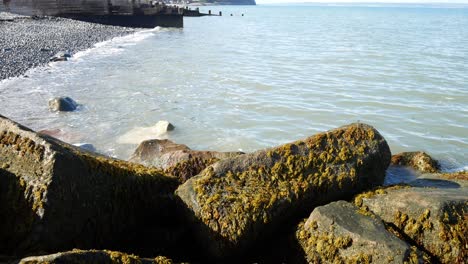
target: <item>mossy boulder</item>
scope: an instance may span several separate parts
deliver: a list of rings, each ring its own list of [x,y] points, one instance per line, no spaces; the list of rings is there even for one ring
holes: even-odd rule
[[[393,155],[391,159],[391,165],[405,166],[410,167],[418,171],[425,173],[431,173],[438,172],[440,167],[439,163],[429,155],[424,152],[419,151],[417,152],[404,152]]]
[[[73,251],[63,252],[49,255],[39,256],[35,256],[24,258],[19,261],[19,264],[60,264],[64,263],[71,264],[80,264],[84,263],[89,264],[170,264],[174,263],[171,259],[161,256],[154,258],[141,258],[137,256],[120,252],[107,250],[82,250],[74,249]]]
[[[468,229],[468,222],[466,218],[468,211],[468,188],[421,188],[405,186],[380,189],[359,195],[355,199],[355,203],[363,210],[377,215],[385,221],[388,226],[408,242],[425,251],[437,261],[444,263],[462,263],[468,259],[467,247]]]
[[[127,162],[109,158],[80,150],[79,148],[62,142],[54,138],[39,134],[0,115],[0,218],[2,222],[0,226],[0,253],[21,255],[25,253],[54,252],[75,248],[132,248],[150,240],[152,249],[161,249],[167,247],[170,240],[177,234],[170,229],[177,226],[173,192],[178,185],[177,178],[167,176],[158,170]]]
[[[308,263],[402,263],[406,261],[413,261],[418,264],[418,260],[422,260],[422,255],[419,251],[386,230],[383,222],[378,216],[370,215],[360,212],[359,208],[345,201],[339,201],[315,208],[308,219],[299,225],[296,233],[296,237]]]
[[[234,256],[240,256],[267,240],[276,230],[301,219],[311,212],[314,207],[333,201],[348,198],[357,193],[383,183],[386,169],[389,165],[391,154],[385,139],[371,126],[363,124],[352,124],[278,147],[219,161],[186,182],[177,189],[176,193],[187,206],[187,213],[196,223],[193,230],[195,234],[211,255],[220,258],[228,258]]]
[[[144,141],[139,145],[130,159],[130,161],[148,166],[156,167],[162,169],[168,174],[177,177],[182,183],[194,176],[198,174],[204,169],[210,165],[220,160],[237,156],[245,153],[242,152],[229,152],[201,151],[191,150],[188,146],[181,144],[177,144],[169,140],[162,140],[155,139]]]

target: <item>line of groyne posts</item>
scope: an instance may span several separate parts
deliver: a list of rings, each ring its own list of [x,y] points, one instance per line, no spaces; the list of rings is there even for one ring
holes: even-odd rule
[[[216,14],[214,12],[213,14],[211,10],[208,10],[208,13],[201,13],[199,8],[197,6],[197,8],[193,10],[187,6],[185,7],[184,8],[184,16],[197,16],[195,17],[202,16],[221,16],[223,15],[222,11],[218,11],[220,12]],[[233,16],[233,14],[230,14],[230,16]],[[243,16],[244,16],[244,14],[240,15]]]

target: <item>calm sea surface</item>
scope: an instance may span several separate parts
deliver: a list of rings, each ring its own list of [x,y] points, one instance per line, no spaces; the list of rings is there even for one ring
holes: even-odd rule
[[[393,152],[423,150],[443,161],[445,170],[468,168],[468,8],[399,6],[303,6],[205,7],[201,10],[223,11],[224,17],[185,18],[185,29],[154,29],[99,44],[93,49],[78,53],[72,60],[29,72],[27,78],[16,78],[0,82],[0,113],[34,129],[61,129],[63,139],[71,143],[92,143],[101,152],[127,160],[136,147],[136,143],[122,143],[122,137],[139,139],[144,130],[134,132],[136,128],[153,126],[158,120],[168,120],[177,128],[166,137],[192,148],[225,151],[243,150],[247,152],[288,142],[352,122],[364,122],[375,126],[387,140]],[[47,102],[51,97],[64,95],[71,97],[83,105],[78,112],[61,114],[48,112]]]

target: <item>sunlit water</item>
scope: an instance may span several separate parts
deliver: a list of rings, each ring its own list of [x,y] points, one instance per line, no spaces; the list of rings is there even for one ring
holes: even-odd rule
[[[227,151],[242,150],[248,152],[306,137],[315,133],[353,122],[364,122],[375,126],[387,140],[393,152],[423,150],[443,161],[445,170],[467,169],[468,139],[468,8],[313,6],[275,6],[231,7],[201,8],[224,12],[224,17],[185,18],[185,29],[154,29],[99,44],[93,49],[76,54],[71,61],[52,64],[48,67],[31,71],[26,78],[16,78],[0,82],[0,113],[34,129],[61,129],[66,132],[63,138],[71,143],[85,142],[94,144],[99,152],[127,159],[137,145],[118,143],[120,137],[136,127],[153,126],[158,120],[168,120],[177,128],[166,137],[195,149]],[[78,112],[58,114],[49,112],[47,103],[50,98],[63,95],[72,97],[82,105]]]

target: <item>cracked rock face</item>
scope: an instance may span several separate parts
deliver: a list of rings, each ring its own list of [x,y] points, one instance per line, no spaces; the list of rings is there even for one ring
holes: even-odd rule
[[[186,182],[177,189],[176,194],[188,207],[187,214],[195,221],[194,230],[199,240],[207,246],[209,254],[219,258],[242,254],[267,237],[287,220],[300,219],[302,215],[311,212],[314,207],[329,202],[347,198],[364,190],[383,183],[386,169],[390,162],[391,153],[385,140],[373,127],[363,124],[352,124],[278,147],[223,160],[214,164]]]
[[[355,203],[364,210],[377,215],[398,233],[409,242],[416,245],[443,263],[461,263],[468,258],[466,247],[468,234],[468,222],[466,218],[468,211],[468,189],[465,187],[455,187],[445,188],[391,187],[360,195],[355,199]]]
[[[304,253],[307,263],[314,263],[402,263],[409,260],[412,254],[416,254],[418,260],[418,251],[386,230],[385,226],[381,219],[377,216],[366,215],[359,211],[359,208],[345,201],[339,201],[315,208],[308,219],[300,224],[296,233],[296,237]]]

